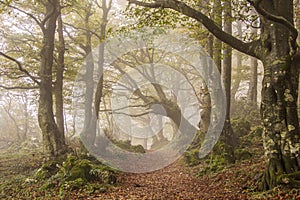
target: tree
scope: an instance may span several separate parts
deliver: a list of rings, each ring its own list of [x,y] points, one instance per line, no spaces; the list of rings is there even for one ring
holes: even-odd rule
[[[40,9],[34,10],[30,9],[27,4],[24,4],[15,2],[11,4],[7,4],[7,6],[17,13],[27,17],[38,25],[33,28],[33,29],[37,34],[39,29],[42,33],[42,43],[31,46],[32,41],[40,41],[41,38],[29,31],[30,35],[27,43],[30,48],[36,48],[41,50],[39,59],[33,59],[35,64],[39,64],[39,68],[38,73],[31,73],[25,69],[20,61],[2,52],[0,54],[7,59],[17,64],[19,71],[25,74],[26,78],[24,82],[28,84],[28,77],[34,84],[38,85],[39,93],[38,120],[40,128],[42,131],[43,141],[46,154],[50,156],[57,156],[65,152],[66,148],[65,140],[63,131],[59,131],[64,129],[63,120],[63,112],[62,93],[62,82],[62,78],[64,62],[64,52],[60,51],[59,53],[57,65],[56,82],[55,87],[53,87],[55,58],[54,56],[55,46],[55,37],[57,21],[61,11],[60,1],[56,0],[48,0],[42,4],[44,9],[45,10]],[[56,98],[56,115],[59,126],[57,124],[54,118],[54,111],[53,109],[54,105],[53,97],[54,93]],[[61,27],[59,27],[59,39],[62,44],[62,40]],[[26,89],[22,87],[10,87],[10,89]],[[31,28],[24,26],[23,28],[25,32]],[[27,59],[22,51],[21,52],[22,57]],[[3,6],[6,3],[0,0],[0,2]],[[63,45],[60,45],[60,50],[61,50]],[[44,17],[42,20],[38,17]],[[27,89],[33,88],[28,86]]]
[[[259,15],[261,23],[260,37],[250,42],[244,42],[233,36],[233,35],[222,30],[216,23],[201,12],[181,1],[175,0],[157,0],[149,2],[144,2],[136,0],[129,0],[130,3],[150,8],[173,9],[200,22],[213,34],[219,39],[237,50],[254,57],[262,61],[264,68],[264,74],[262,94],[261,115],[263,121],[264,131],[263,137],[265,145],[265,153],[267,157],[267,164],[262,183],[262,189],[270,189],[281,183],[287,179],[292,180],[297,172],[299,173],[300,161],[300,134],[296,103],[298,88],[298,81],[299,49],[296,41],[298,33],[294,26],[293,9],[293,1],[279,0],[268,1],[266,0],[246,0],[255,9]]]
[[[250,103],[254,105],[257,105],[257,91],[258,73],[258,61],[256,58],[252,57],[250,59],[250,75],[248,97],[249,104]],[[257,35],[257,28],[259,24],[256,20],[253,24],[254,27],[253,27],[251,31],[253,35]]]
[[[236,138],[234,136],[233,130],[232,130],[230,117],[231,97],[231,82],[232,60],[232,48],[228,45],[225,44],[224,50],[224,54],[223,65],[221,73],[222,77],[222,81],[224,85],[226,96],[226,116],[223,131],[221,136],[225,142],[225,143],[230,145],[232,147],[232,153],[231,151],[229,156],[235,157],[234,156],[234,151],[233,149],[237,142]],[[224,31],[229,34],[232,34],[232,8],[231,1],[227,0],[226,0],[222,3],[224,3]],[[232,162],[233,162],[234,158],[230,159],[228,160]]]
[[[57,19],[60,13],[60,5],[58,0],[47,0],[45,4],[46,11],[42,22],[37,22],[42,30],[43,36],[43,40],[41,54],[41,59],[39,75],[40,75],[39,92],[40,90],[38,113],[38,117],[39,125],[42,131],[43,140],[45,149],[47,153],[51,156],[56,156],[62,154],[66,149],[66,145],[64,140],[63,133],[59,129],[56,123],[54,118],[53,105],[53,93],[52,86],[53,80],[52,75],[53,71],[54,51],[54,47],[56,27]]]
[[[56,121],[58,128],[60,132],[61,140],[64,141],[65,139],[65,134],[64,111],[63,90],[63,84],[65,64],[65,49],[66,49],[64,36],[63,29],[63,23],[62,18],[61,7],[59,7],[59,15],[57,21],[57,25],[58,41],[58,48],[57,46],[58,56],[56,66],[56,78],[54,86],[55,104],[55,109]]]

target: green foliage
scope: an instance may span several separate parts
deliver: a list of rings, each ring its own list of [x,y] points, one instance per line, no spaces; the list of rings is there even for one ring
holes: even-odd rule
[[[249,133],[241,137],[240,140],[239,148],[244,148],[246,149],[250,147],[255,150],[256,148],[258,149],[263,146],[263,142],[262,138],[263,128],[262,126],[253,126],[255,127],[251,127],[251,129]],[[262,152],[258,153],[261,154],[261,153]]]
[[[202,167],[198,174],[200,176],[212,173],[215,173],[220,171],[223,170],[226,163],[226,161],[224,157],[220,155],[213,155],[212,153],[209,160],[206,160],[206,165],[204,165],[203,169]]]
[[[190,22],[189,18],[179,13],[172,10],[163,9],[159,8],[155,9],[138,7],[134,6],[128,6],[126,10],[122,13],[126,16],[127,19],[136,19],[137,21],[131,28],[155,27],[176,28],[178,25],[185,26]]]
[[[224,163],[222,164],[230,164],[235,162],[234,156],[233,156],[232,152],[234,151],[232,146],[229,145],[223,142],[219,141],[214,147],[212,153],[212,154],[217,156],[219,158],[217,159],[222,159]]]
[[[52,161],[49,161],[42,165],[42,167],[38,169],[35,175],[36,179],[39,180],[43,180],[47,179],[56,174],[59,170],[59,162],[55,160],[50,160]]]
[[[184,157],[185,161],[186,162],[188,166],[195,166],[201,163],[201,160],[199,158],[199,149],[191,149],[193,150],[189,150],[184,153]]]
[[[202,142],[204,138],[204,133],[203,133],[200,131],[198,131],[193,141],[187,150],[183,155],[184,155],[184,159],[187,165],[190,166],[194,166],[200,164],[201,160],[200,158],[199,160],[199,152],[201,145]]]

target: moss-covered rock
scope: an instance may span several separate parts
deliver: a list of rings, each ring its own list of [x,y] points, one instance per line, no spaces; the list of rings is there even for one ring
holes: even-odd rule
[[[56,174],[59,170],[59,162],[56,160],[52,160],[45,163],[37,170],[35,174],[35,178],[38,180],[43,180],[47,179]]]
[[[68,155],[64,161],[59,160],[49,161],[42,166],[36,173],[36,179],[41,181],[45,181],[43,185],[39,188],[42,190],[59,186],[62,198],[66,190],[83,189],[92,190],[89,185],[96,182],[96,183],[101,185],[93,190],[101,191],[102,186],[111,185],[115,184],[117,180],[115,173],[112,169],[99,163],[99,161],[93,162],[87,159],[80,159],[74,155]]]
[[[231,164],[235,162],[234,154],[234,150],[233,147],[223,142],[220,141],[214,146],[213,151],[213,155],[215,155],[217,157],[223,158],[224,160],[224,164]]]

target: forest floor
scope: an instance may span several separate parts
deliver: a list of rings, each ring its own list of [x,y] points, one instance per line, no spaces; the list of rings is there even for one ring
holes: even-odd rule
[[[117,184],[104,192],[97,192],[89,194],[79,190],[68,191],[63,198],[59,193],[59,189],[55,188],[50,190],[40,190],[41,184],[35,181],[31,178],[42,163],[42,158],[39,154],[25,153],[6,153],[0,153],[0,199],[93,199],[106,200],[113,199],[120,200],[124,199],[140,200],[145,199],[162,200],[217,199],[229,199],[227,200],[242,199],[300,199],[300,191],[295,189],[291,189],[279,187],[271,191],[262,193],[256,192],[258,182],[261,177],[261,173],[263,169],[264,163],[262,158],[255,158],[224,167],[221,171],[215,173],[211,173],[199,176],[199,172],[203,166],[189,167],[185,165],[182,159],[163,169],[149,173],[137,174],[121,173],[117,175]]]

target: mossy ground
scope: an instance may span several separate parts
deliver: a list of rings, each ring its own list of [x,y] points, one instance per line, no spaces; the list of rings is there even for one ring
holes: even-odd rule
[[[71,199],[96,193],[106,192],[115,184],[117,180],[115,176],[117,172],[103,165],[94,159],[84,158],[80,158],[74,155],[66,155],[56,159],[45,161],[46,159],[39,148],[31,152],[18,149],[14,152],[10,151],[2,151],[0,155],[0,199]]]
[[[262,143],[257,143],[256,135],[260,135],[260,127],[252,128],[250,133],[242,137],[240,144],[234,155],[242,157],[233,164],[226,164],[223,158],[217,155],[216,152],[222,149],[223,145],[216,146],[215,154],[210,155],[207,159],[201,160],[194,167],[186,166],[185,159],[180,159],[175,163],[168,167],[154,172],[142,174],[132,174],[115,172],[90,157],[86,156],[69,155],[55,161],[45,161],[40,149],[27,150],[5,151],[0,151],[0,199],[117,199],[168,199],[169,196],[175,199],[270,199],[300,199],[300,190],[291,188],[283,185],[270,191],[264,192],[258,191],[258,184],[261,179],[265,165],[262,147]],[[110,174],[116,175],[117,184],[111,184],[110,181],[115,181]],[[282,181],[288,181],[287,177],[282,177]]]

